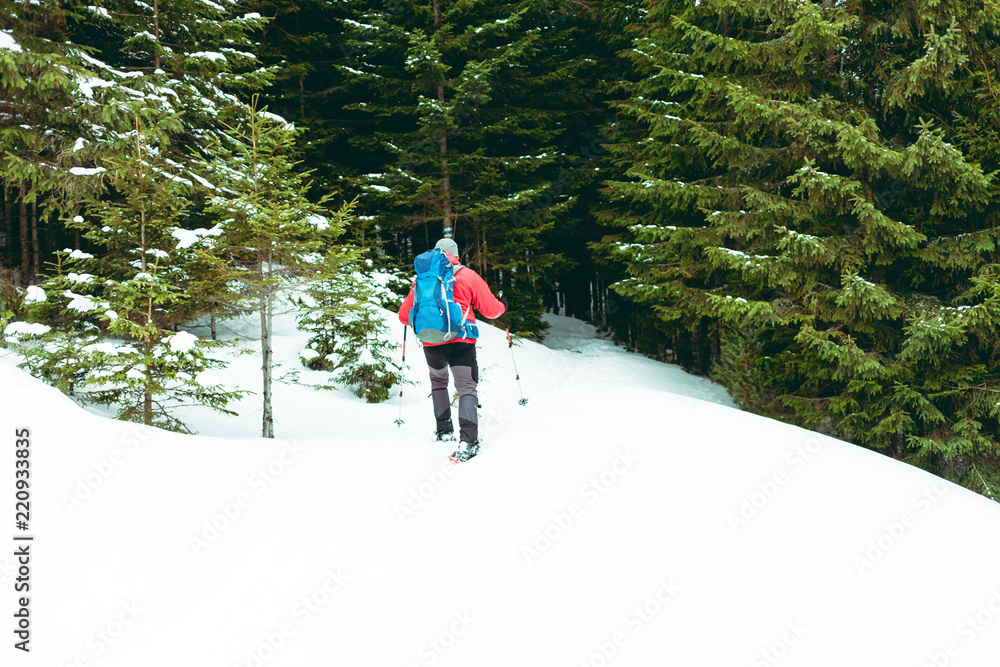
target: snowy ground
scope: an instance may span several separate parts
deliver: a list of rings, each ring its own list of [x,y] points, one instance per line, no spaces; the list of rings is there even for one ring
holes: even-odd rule
[[[0,431],[8,443],[0,489],[12,500],[14,428],[32,429],[32,653],[11,649],[14,602],[13,540],[0,553],[0,597],[9,626],[3,664],[153,667],[369,666],[756,666],[996,667],[1000,641],[1000,505],[923,472],[847,444],[732,409],[723,391],[708,382],[593,339],[589,326],[555,316],[548,347],[530,343],[514,348],[528,405],[522,408],[503,332],[484,325],[480,354],[485,445],[481,457],[458,467],[446,461],[451,447],[430,441],[432,422],[422,354],[411,343],[409,376],[423,384],[404,388],[403,428],[394,426],[399,404],[368,405],[346,392],[318,392],[303,385],[324,382],[326,375],[303,370],[297,384],[279,384],[275,402],[277,440],[257,440],[259,413],[253,397],[238,405],[239,419],[191,409],[186,416],[202,435],[181,436],[105,419],[0,361]],[[278,327],[277,356],[292,370],[304,339],[284,317]],[[220,375],[235,386],[257,387],[257,357],[242,356]]]

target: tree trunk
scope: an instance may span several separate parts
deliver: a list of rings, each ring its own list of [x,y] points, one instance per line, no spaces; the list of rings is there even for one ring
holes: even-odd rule
[[[153,7],[154,31],[154,40],[157,45],[157,50],[159,46],[160,28],[158,0],[153,0]],[[158,49],[157,52],[154,56],[154,69],[160,69],[161,61]]]
[[[300,121],[305,121],[306,117],[306,111],[304,102],[306,94],[305,95],[304,78],[305,77],[301,76],[299,78],[300,100]]]
[[[272,343],[271,339],[272,319],[272,295],[266,290],[261,293],[260,302],[261,339],[263,382],[263,406],[262,437],[269,438],[274,438],[272,404],[271,399],[272,371]]]
[[[152,394],[147,390],[144,394],[144,425],[153,425],[152,418]],[[147,370],[146,377],[148,383],[152,382],[151,376],[151,371]]]
[[[37,201],[32,203],[31,228],[32,258],[32,282],[40,271],[40,251],[38,235]]]
[[[6,265],[13,270],[17,263],[14,249],[15,227],[13,212],[13,205],[10,189],[5,185],[3,190],[4,202],[4,225],[3,230],[6,240],[6,244],[4,250],[7,260]],[[10,279],[14,282],[14,276],[11,274]]]
[[[30,263],[29,240],[29,230],[27,206],[23,199],[24,195],[23,189],[20,192],[21,199],[19,203],[20,223],[20,241],[19,248],[21,255],[20,284],[29,284],[29,269]]]
[[[65,353],[63,358],[67,368],[72,363],[73,351],[72,345],[65,348]],[[72,378],[74,376],[70,375],[70,379],[68,383],[68,395],[75,398],[75,385]]]
[[[480,263],[481,267],[481,271],[484,273],[488,272],[489,268],[488,259],[488,249],[486,231],[484,228],[482,231],[482,241],[481,254],[482,258]]]
[[[266,282],[270,277],[271,266],[269,248],[265,249],[263,239],[258,239],[257,269],[258,279],[260,285],[259,300],[261,339],[263,388],[262,393],[263,402],[262,415],[262,438],[274,438],[272,400],[272,316],[274,295],[271,291],[271,286]]]
[[[150,389],[153,385],[153,373],[149,361],[152,356],[153,341],[148,339],[144,341],[144,356],[146,361],[144,374],[145,376],[145,384],[143,408],[143,423],[149,426],[153,425],[152,394]],[[147,325],[151,316],[147,316]]]
[[[216,317],[213,311],[210,315],[210,322],[211,340],[216,342],[217,338],[217,332]]]
[[[477,247],[474,247],[470,250],[474,253],[476,269],[481,276],[486,274],[483,261],[485,248],[485,237],[481,235],[479,221],[475,217],[473,220],[473,236]]]
[[[443,210],[443,237],[452,237],[454,233],[454,226],[452,218],[452,198],[450,184],[450,175],[447,157],[447,131],[442,129],[438,138],[442,180]],[[438,0],[433,1],[434,24],[435,28],[441,27],[441,14]],[[437,98],[443,109],[445,101],[444,81],[437,84]]]
[[[452,219],[452,205],[449,170],[447,156],[447,136],[446,131],[442,130],[439,140],[439,147],[442,178],[443,208],[443,237],[452,237],[454,234],[454,225]],[[443,85],[439,85],[439,93],[438,97],[440,102],[444,103],[444,96]]]

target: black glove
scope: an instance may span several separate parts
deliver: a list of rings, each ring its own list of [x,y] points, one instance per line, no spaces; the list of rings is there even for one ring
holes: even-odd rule
[[[504,305],[505,311],[508,309],[508,301],[503,297],[499,297],[499,301]]]

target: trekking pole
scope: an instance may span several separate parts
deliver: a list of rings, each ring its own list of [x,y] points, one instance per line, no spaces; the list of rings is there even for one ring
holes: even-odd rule
[[[514,357],[512,340],[506,316],[506,309],[503,314],[504,323],[509,347],[515,372],[517,384],[521,398],[518,402],[518,405],[525,406],[529,400],[524,397],[518,370],[516,365],[516,361]],[[502,298],[503,291],[500,291],[497,297]]]
[[[398,417],[394,422],[399,428],[404,424],[404,420],[402,420],[402,409],[403,387],[403,380],[401,379],[399,395],[399,413]],[[404,334],[402,356],[402,364],[404,370],[405,368],[405,351],[408,325],[404,325]]]

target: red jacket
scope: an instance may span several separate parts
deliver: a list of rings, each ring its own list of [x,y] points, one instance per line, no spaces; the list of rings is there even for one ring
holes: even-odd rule
[[[480,312],[485,317],[491,319],[498,317],[505,312],[505,307],[492,293],[489,287],[482,277],[470,268],[464,267],[455,273],[455,280],[453,288],[453,295],[455,302],[459,304],[464,311],[468,309],[470,322],[476,324],[475,316],[470,305]],[[409,315],[412,308],[415,288],[411,285],[411,289],[403,302],[398,314],[401,322],[405,325],[409,325]],[[470,339],[463,336],[455,338],[448,342],[463,342],[475,344],[476,339]],[[453,265],[460,266],[460,259],[448,253],[444,253]],[[446,344],[448,343],[422,343],[429,346]]]

